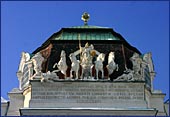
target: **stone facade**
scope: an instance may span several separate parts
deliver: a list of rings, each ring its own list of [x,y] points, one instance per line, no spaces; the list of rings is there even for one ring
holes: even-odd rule
[[[154,67],[152,59],[152,54],[150,53],[141,54],[137,49],[129,44],[120,34],[116,33],[113,29],[109,28],[94,26],[89,26],[87,25],[88,17],[83,16],[83,20],[85,21],[85,25],[81,26],[66,28],[62,28],[59,32],[55,33],[44,43],[32,53],[22,52],[19,67],[17,74],[19,82],[19,87],[14,89],[10,92],[8,94],[10,101],[10,106],[6,103],[2,103],[2,97],[1,100],[1,107],[2,111],[1,115],[17,116],[22,115],[97,115],[115,115],[119,116],[126,115],[131,115],[135,116],[140,115],[148,115],[152,116],[167,115],[167,110],[168,106],[164,104],[163,99],[164,101],[165,94],[154,89],[153,82],[155,75]]]

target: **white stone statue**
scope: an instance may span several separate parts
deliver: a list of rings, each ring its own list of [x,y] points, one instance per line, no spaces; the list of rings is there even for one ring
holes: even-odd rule
[[[125,70],[123,74],[114,80],[115,81],[134,81],[134,75],[133,77],[134,71],[130,69],[126,69],[128,70]]]
[[[82,67],[82,71],[81,78],[82,80],[83,76],[88,77],[92,77],[92,68],[94,65],[92,63],[93,56],[92,51],[94,48],[95,47],[91,44],[89,47],[88,43],[86,43],[84,49],[82,46],[80,49],[80,54],[81,52],[80,57],[80,64]]]
[[[101,53],[102,54],[99,54],[96,61],[95,62],[96,78],[98,81],[98,74],[100,70],[102,73],[102,78],[104,78],[104,73],[103,66],[103,62],[105,58],[105,54]]]
[[[87,42],[85,45],[85,47],[80,49],[81,53],[81,58],[82,64],[81,62],[82,65],[85,64],[88,66],[88,65],[92,65],[92,58],[93,58],[91,54],[91,50],[95,49],[94,48],[92,44],[89,46]]]
[[[149,69],[149,73],[151,82],[150,81],[151,85],[151,89],[152,93],[154,90],[153,81],[155,77],[156,73],[154,70],[154,67],[152,59],[152,53],[150,52],[145,54],[144,53],[143,60],[144,61],[143,64],[144,62],[146,66],[144,66],[142,70],[143,70],[143,80],[145,80],[145,69],[147,65]]]
[[[31,59],[34,67],[35,73],[34,77],[35,76],[41,76],[42,74],[41,69],[42,71],[42,64],[44,60],[44,58],[41,54],[40,52],[36,53]]]
[[[154,68],[152,59],[152,55],[150,51],[149,53],[144,54],[143,59],[147,64],[149,68],[149,72],[154,72]]]
[[[59,78],[56,73],[48,71],[47,73],[42,73],[41,83],[42,82],[52,82],[54,80],[58,80]]]
[[[134,53],[132,57],[130,59],[132,62],[133,66],[134,74],[139,75],[140,75],[141,66],[142,60],[139,56],[139,54],[138,53]]]
[[[79,47],[80,49],[75,52],[74,51],[74,55],[77,56],[79,53],[80,55],[80,63],[82,70],[81,76],[80,77],[81,79],[86,78],[90,78],[90,79],[94,78],[92,76],[92,69],[94,65],[93,65],[92,61],[94,56],[101,54],[96,50],[94,50],[94,47],[91,43],[90,47],[88,43],[87,44],[86,42],[85,47],[81,47],[81,45],[79,45]]]
[[[114,52],[110,52],[108,58],[108,65],[106,67],[108,71],[108,74],[111,75],[115,70],[118,71],[118,64],[116,64],[114,60],[115,60],[115,56]]]
[[[61,70],[62,75],[63,73],[66,79],[66,72],[68,67],[66,63],[66,54],[64,50],[62,50],[61,53],[60,57],[60,61],[59,62],[54,64],[53,67],[54,68],[57,66],[59,70],[60,72]]]
[[[73,78],[72,72],[74,71],[76,74],[76,79],[78,79],[78,78],[79,73],[78,75],[79,71],[80,66],[79,65],[80,61],[76,59],[76,57],[74,53],[71,53],[69,57],[72,63],[71,66],[70,77]]]
[[[25,52],[22,52],[21,54],[21,58],[19,66],[18,72],[23,72],[23,70],[24,64],[30,60],[30,54]]]

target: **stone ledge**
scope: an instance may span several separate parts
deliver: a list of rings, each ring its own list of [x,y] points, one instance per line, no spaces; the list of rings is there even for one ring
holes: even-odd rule
[[[157,110],[153,108],[148,108],[150,109],[144,108],[131,108],[127,109],[121,108],[83,108],[85,109],[79,108],[20,108],[20,114],[21,116],[26,115],[49,115],[53,116],[60,115],[118,115],[116,116],[121,115],[121,116],[126,115],[130,115],[137,116],[141,115],[146,116],[146,115],[151,116],[155,116],[157,114]]]
[[[53,80],[53,82],[104,82],[117,83],[145,83],[145,81],[117,81],[103,80],[70,80],[61,79],[57,80]],[[41,82],[41,80],[39,79],[33,79],[35,80],[30,80],[30,82]]]

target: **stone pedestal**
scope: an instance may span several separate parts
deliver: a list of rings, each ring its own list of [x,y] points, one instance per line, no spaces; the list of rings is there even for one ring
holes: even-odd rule
[[[145,82],[120,82],[98,81],[78,81],[60,80],[53,82],[41,82],[37,79],[31,81],[31,99],[29,102],[29,108],[20,108],[21,115],[155,115],[157,112],[157,110],[153,108],[148,108],[145,96]]]
[[[150,103],[152,108],[156,108],[158,111],[157,115],[160,116],[165,116],[166,115],[164,107],[164,100],[165,94],[162,93],[158,91],[154,91],[156,92],[153,92],[150,99]]]
[[[9,101],[6,100],[1,97],[1,116],[6,116],[8,111],[9,105]]]
[[[147,107],[145,99],[144,90],[144,83],[142,82],[135,82],[131,83],[125,82],[116,82],[116,83],[105,81],[107,82],[99,82],[93,81],[95,82],[89,81],[79,81],[81,82],[75,81],[74,82],[70,81],[50,82],[41,82],[33,80],[31,83],[32,91],[30,103],[29,107],[32,108],[85,108],[128,108],[132,107],[145,108]]]
[[[23,108],[24,102],[24,96],[22,95],[22,91],[21,91],[17,88],[15,88],[10,92],[8,94],[10,100],[10,104],[9,109],[7,115],[8,116],[19,116],[20,114],[19,109],[22,108]]]

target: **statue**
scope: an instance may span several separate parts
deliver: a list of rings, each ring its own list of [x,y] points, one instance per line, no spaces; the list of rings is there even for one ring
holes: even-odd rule
[[[101,71],[102,73],[102,78],[104,78],[103,64],[103,62],[105,58],[105,54],[101,53],[102,54],[99,54],[96,61],[95,62],[96,78],[98,81],[98,72]]]
[[[60,61],[59,62],[54,64],[53,67],[54,68],[55,68],[56,64],[59,70],[59,72],[60,70],[62,74],[63,73],[66,79],[66,73],[68,66],[67,68],[66,59],[66,54],[64,50],[62,50],[61,53],[60,57]],[[56,71],[57,71],[57,70],[56,69]]]
[[[23,70],[23,69],[25,62],[29,61],[30,60],[30,56],[29,53],[23,52],[21,54],[21,58],[19,68],[19,70],[17,71],[22,72]]]
[[[149,72],[154,72],[154,68],[152,59],[152,55],[149,51],[149,53],[144,54],[143,59],[147,64],[149,68]]]
[[[80,49],[80,54],[81,52],[80,59],[80,64],[82,67],[82,69],[81,80],[85,74],[86,77],[89,77],[89,73],[90,73],[90,77],[92,77],[92,71],[93,63],[92,65],[93,54],[95,54],[95,51],[93,51],[94,47],[92,44],[89,46],[88,43],[86,43],[84,49],[82,46]]]
[[[139,75],[141,74],[139,73],[141,69],[141,64],[142,60],[139,56],[139,54],[135,53],[134,53],[132,57],[130,59],[132,62],[133,66],[134,74]]]
[[[77,56],[79,53],[80,55],[80,63],[82,70],[80,78],[82,79],[85,78],[92,78],[90,79],[94,78],[92,76],[92,69],[94,65],[93,66],[93,61],[92,61],[94,56],[101,54],[96,50],[94,50],[94,47],[91,43],[90,47],[88,43],[87,44],[86,42],[85,47],[81,47],[81,45],[79,45],[80,50],[77,50],[75,53],[74,51],[74,55]]]
[[[130,69],[128,69],[124,71],[124,74],[123,74],[113,81],[134,81],[134,76],[133,75],[134,71]]]
[[[108,58],[108,65],[106,67],[108,71],[108,74],[111,75],[115,70],[118,71],[118,64],[116,64],[114,60],[115,60],[115,56],[114,52],[110,52]]]
[[[42,73],[41,83],[42,82],[51,82],[56,79],[57,81],[59,78],[56,73],[48,71],[47,73]]]
[[[35,72],[35,76],[41,76],[42,74],[41,75],[42,71],[41,73],[42,67],[42,65],[41,67],[43,60],[44,62],[44,57],[42,56],[40,52],[36,53],[32,58],[32,60],[31,58],[34,68]]]
[[[72,63],[71,66],[70,77],[73,78],[72,72],[74,71],[76,74],[76,79],[78,79],[79,65],[80,61],[79,63],[79,60],[77,60],[75,54],[73,53],[71,53],[70,56],[69,56]]]

